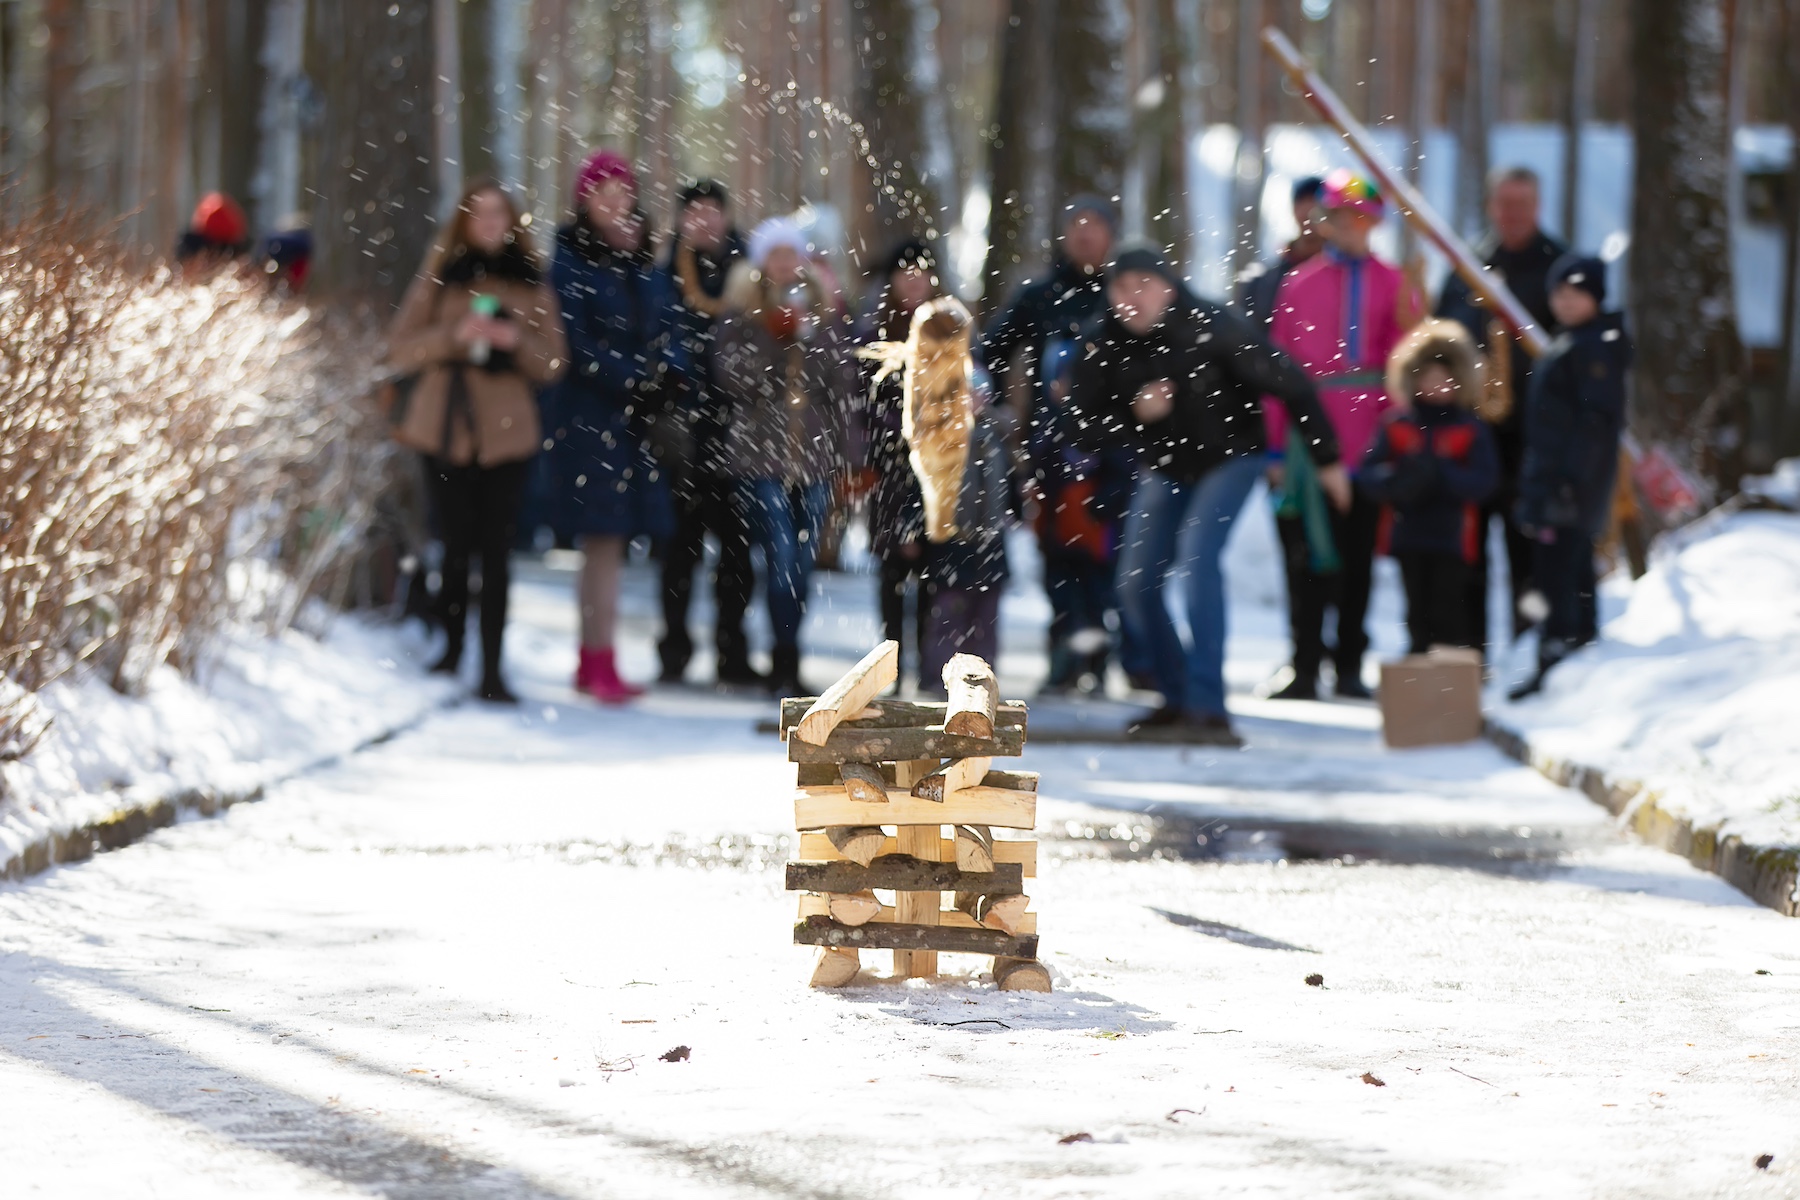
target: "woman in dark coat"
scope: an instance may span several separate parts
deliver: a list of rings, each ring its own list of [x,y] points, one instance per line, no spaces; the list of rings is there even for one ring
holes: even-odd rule
[[[870,387],[881,366],[868,360],[860,365],[867,464],[873,476],[869,514],[871,548],[879,563],[879,608],[885,636],[905,648],[906,602],[910,584],[917,584],[914,651],[923,654],[929,605],[922,579],[925,538],[921,492],[902,432],[903,374],[896,372]],[[910,240],[894,250],[876,281],[882,291],[879,306],[857,342],[906,342],[913,314],[918,306],[942,294],[934,255],[927,245]]]
[[[393,413],[396,439],[422,453],[445,545],[440,606],[447,633],[446,651],[432,670],[454,674],[463,656],[471,556],[479,550],[482,561],[482,698],[505,703],[514,700],[500,674],[509,577],[508,566],[526,468],[543,442],[533,389],[552,381],[564,366],[566,351],[555,298],[544,284],[518,211],[498,182],[481,180],[471,183],[405,297],[389,333],[386,361],[393,373],[414,379],[404,409]]]
[[[569,344],[570,367],[554,399],[558,532],[577,541],[584,555],[578,589],[582,642],[575,686],[608,703],[621,703],[642,693],[619,675],[613,646],[625,550],[635,535],[666,536],[674,526],[669,483],[646,443],[646,423],[666,374],[678,364],[679,340],[672,336],[676,297],[668,274],[654,265],[637,199],[637,175],[623,158],[606,150],[591,155],[577,179],[575,220],[558,231],[552,275]]]

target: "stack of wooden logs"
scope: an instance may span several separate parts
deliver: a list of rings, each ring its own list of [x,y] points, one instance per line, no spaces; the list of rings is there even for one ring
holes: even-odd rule
[[[876,699],[897,680],[899,646],[890,640],[877,647],[821,697],[782,701],[781,732],[799,772],[795,808],[800,860],[788,864],[786,887],[803,893],[794,941],[820,947],[811,980],[813,986],[843,986],[859,973],[862,949],[892,949],[896,978],[936,976],[941,951],[993,956],[993,979],[1001,990],[1050,991],[1049,974],[1037,960],[1036,913],[1029,912],[1023,879],[1036,876],[1036,841],[996,839],[992,829],[1030,830],[1035,826],[1036,774],[991,769],[993,758],[1022,755],[1026,733],[1026,705],[1000,702],[993,669],[978,657],[958,654],[945,668],[946,703],[915,703]],[[878,889],[894,893],[891,905],[877,896]]]

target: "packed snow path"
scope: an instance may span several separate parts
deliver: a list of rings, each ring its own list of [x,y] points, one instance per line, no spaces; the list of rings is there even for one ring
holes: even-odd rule
[[[628,712],[604,712],[568,694],[568,576],[541,571],[521,586],[514,672],[528,703],[510,712],[469,705],[216,820],[187,822],[128,849],[0,890],[0,1122],[7,1196],[787,1197],[1600,1196],[1800,1196],[1800,924],[1755,907],[1720,882],[1616,836],[1598,809],[1480,746],[1393,756],[1379,749],[1368,707],[1242,703],[1247,752],[1067,745],[1033,747],[1024,765],[1043,773],[1045,864],[1033,891],[1056,993],[999,995],[976,979],[808,992],[809,951],[788,944],[795,900],[781,889],[792,775],[774,739],[753,730],[768,703],[665,690]],[[872,637],[864,579],[833,577],[813,618],[826,679]],[[1272,628],[1240,612],[1234,679],[1266,671]],[[1034,733],[1076,719],[1054,704],[1034,710]],[[1032,667],[1030,620],[1002,660]],[[648,594],[636,579],[634,633],[647,629]]]

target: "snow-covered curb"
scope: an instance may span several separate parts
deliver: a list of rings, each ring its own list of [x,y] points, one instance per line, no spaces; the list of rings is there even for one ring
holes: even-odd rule
[[[92,677],[59,681],[37,696],[53,723],[39,743],[19,761],[0,764],[0,879],[15,879],[125,845],[187,814],[211,815],[234,803],[257,798],[267,786],[392,736],[461,693],[454,681],[422,675],[414,661],[421,648],[399,629],[341,615],[327,620],[320,639],[291,631],[273,639],[242,630],[227,636],[215,660],[196,682],[160,668],[141,697],[125,697]]]
[[[1604,770],[1535,752],[1525,736],[1490,718],[1487,727],[1487,738],[1502,751],[1556,783],[1577,790],[1615,814],[1640,840],[1683,857],[1697,867],[1717,875],[1759,903],[1788,916],[1800,916],[1800,850],[1793,846],[1759,845],[1715,825],[1697,825],[1692,818],[1665,807],[1661,797],[1640,780],[1611,778]]]
[[[1760,902],[1789,915],[1800,915],[1796,876],[1800,855],[1800,587],[1800,516],[1773,512],[1719,513],[1673,535],[1659,551],[1648,574],[1631,587],[1624,610],[1605,627],[1603,639],[1554,671],[1543,694],[1521,705],[1494,704],[1489,737],[1513,756],[1605,805],[1643,838],[1721,876]]]

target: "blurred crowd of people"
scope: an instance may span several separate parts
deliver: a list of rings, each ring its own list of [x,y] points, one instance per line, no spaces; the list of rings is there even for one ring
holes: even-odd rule
[[[588,157],[546,257],[506,189],[489,179],[470,183],[410,288],[390,332],[388,397],[395,436],[422,456],[443,555],[437,606],[448,636],[437,670],[456,672],[463,658],[472,562],[481,561],[481,697],[512,700],[501,670],[509,557],[520,540],[521,505],[581,555],[578,689],[605,703],[627,703],[643,689],[621,673],[616,648],[621,577],[632,540],[650,538],[662,570],[661,679],[682,681],[696,656],[690,614],[696,574],[711,564],[717,684],[801,695],[801,642],[813,571],[846,507],[866,513],[883,630],[907,649],[908,688],[932,694],[952,653],[997,654],[1009,530],[1027,523],[1037,538],[1051,610],[1048,690],[1097,691],[1116,664],[1129,686],[1161,699],[1132,729],[1146,739],[1235,744],[1223,683],[1226,607],[1221,557],[1234,520],[1261,479],[1275,499],[1294,647],[1290,668],[1267,689],[1276,698],[1366,697],[1367,613],[1375,555],[1399,561],[1412,648],[1488,647],[1489,540],[1503,544],[1514,600],[1510,636],[1541,624],[1540,672],[1595,634],[1594,558],[1616,472],[1630,342],[1606,304],[1604,263],[1568,252],[1538,228],[1538,181],[1522,168],[1499,173],[1489,186],[1490,241],[1480,252],[1555,342],[1536,363],[1500,335],[1454,277],[1431,310],[1410,275],[1370,251],[1387,206],[1369,179],[1347,170],[1300,182],[1292,194],[1299,235],[1273,260],[1244,275],[1230,304],[1198,296],[1158,246],[1119,242],[1115,208],[1104,196],[1074,196],[1061,210],[1053,261],[974,333],[975,415],[953,537],[929,538],[903,427],[904,383],[856,352],[871,343],[906,341],[916,311],[944,293],[935,247],[908,240],[875,262],[858,304],[808,229],[784,216],[738,231],[725,187],[703,179],[681,191],[670,237],[656,246],[630,162],[604,150]],[[766,671],[754,666],[744,627],[759,580],[773,641]]]

